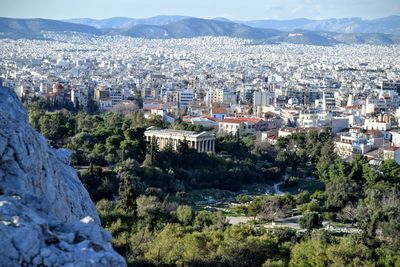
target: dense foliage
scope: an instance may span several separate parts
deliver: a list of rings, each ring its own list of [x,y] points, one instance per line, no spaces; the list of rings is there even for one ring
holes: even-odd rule
[[[182,266],[400,266],[400,167],[392,160],[385,161],[378,167],[371,167],[363,156],[355,156],[351,162],[346,162],[335,155],[333,143],[329,131],[318,133],[296,134],[279,139],[276,146],[260,142],[252,136],[222,136],[217,138],[216,155],[198,153],[189,148],[187,142],[181,142],[175,152],[170,145],[161,151],[155,141],[146,142],[143,135],[147,126],[169,127],[156,116],[146,118],[139,112],[128,115],[109,113],[102,115],[91,115],[66,111],[46,112],[32,105],[29,109],[29,118],[32,125],[48,138],[53,146],[73,149],[73,164],[80,172],[80,178],[97,205],[103,224],[114,236],[113,244],[116,250],[125,256],[131,266],[177,265]],[[296,191],[291,195],[266,195],[253,198],[242,194],[237,196],[235,210],[254,219],[245,225],[228,225],[224,212],[199,210],[185,201],[184,193],[197,188],[215,188],[237,190],[244,185],[256,182],[270,183],[282,180],[282,188],[297,189],[303,183],[314,179],[318,185],[310,191]],[[269,229],[262,226],[266,222],[275,221],[292,215],[300,215],[299,223],[303,231],[277,228]],[[349,231],[334,231],[318,229],[324,227],[323,222],[341,224],[349,227]],[[203,130],[181,123],[173,126],[178,129]]]

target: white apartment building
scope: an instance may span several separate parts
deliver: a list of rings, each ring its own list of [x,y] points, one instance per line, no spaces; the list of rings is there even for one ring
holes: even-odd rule
[[[88,101],[88,97],[84,92],[84,90],[78,89],[72,89],[71,92],[71,101],[74,105],[76,108],[79,104],[80,107],[87,107]]]
[[[334,93],[330,92],[323,92],[322,107],[323,111],[330,111],[336,109],[336,100],[334,96]]]
[[[106,99],[100,99],[99,102],[99,109],[102,111],[111,109],[113,107],[112,103],[112,99],[110,98]]]
[[[391,131],[390,132],[393,146],[397,146],[400,147],[400,131],[398,130],[393,130]]]
[[[379,121],[375,119],[366,119],[364,123],[364,124],[363,128],[367,130],[375,130],[386,131],[392,129],[391,124],[392,123]]]
[[[253,134],[257,131],[264,131],[268,129],[268,123],[264,120],[260,118],[226,118],[219,122],[219,133],[223,134],[227,134],[236,135],[238,132],[240,136],[244,134]]]
[[[358,132],[344,132],[342,133],[338,133],[335,141],[334,142],[335,148],[335,152],[340,156],[344,158],[350,157],[354,154],[359,154],[363,155],[374,149],[381,148],[383,145],[384,139],[382,134],[366,134]]]
[[[226,89],[221,89],[213,90],[211,89],[207,91],[205,99],[205,100],[208,106],[209,105],[213,103],[230,104],[236,104],[237,102],[237,97],[236,92]]]
[[[267,105],[272,105],[274,101],[274,94],[273,92],[265,91],[255,91],[253,94],[253,107],[255,112],[257,113],[261,113],[262,111],[262,107],[269,106]]]

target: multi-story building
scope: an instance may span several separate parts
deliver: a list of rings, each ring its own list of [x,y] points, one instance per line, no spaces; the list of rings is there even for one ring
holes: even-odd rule
[[[71,101],[74,105],[76,107],[81,107],[86,108],[88,104],[88,97],[85,92],[85,90],[77,89],[72,89],[71,92]]]
[[[391,137],[391,141],[393,145],[393,146],[397,146],[400,147],[400,130],[398,129],[396,130],[394,130],[390,131]]]
[[[344,158],[350,157],[354,154],[359,154],[364,155],[372,150],[377,149],[382,147],[384,142],[383,134],[378,131],[367,131],[366,133],[362,133],[357,130],[357,132],[346,132],[338,133],[334,142],[335,148],[335,152],[340,156]]]
[[[270,105],[272,105],[274,100],[274,94],[273,92],[265,91],[255,91],[253,95],[253,108],[255,113],[261,113],[263,107]]]
[[[233,91],[228,89],[221,89],[213,90],[211,89],[206,92],[205,102],[209,105],[213,103],[228,104],[236,104],[237,102],[237,96],[236,92]]]
[[[112,105],[114,106],[119,104],[123,99],[123,97],[122,93],[120,89],[111,89],[109,94],[112,101]]]
[[[97,88],[95,91],[95,99],[98,104],[101,99],[108,99],[110,96],[109,90],[107,88],[101,87],[103,88]]]
[[[246,118],[242,117],[244,118],[226,118],[223,120],[219,122],[219,133],[224,134],[228,134],[235,135],[239,133],[240,136],[244,134],[253,134],[258,131],[264,131],[268,130],[268,122],[260,118]]]
[[[364,129],[369,130],[374,130],[387,131],[391,129],[391,123],[389,122],[383,121],[376,119],[366,119],[364,123]]]
[[[392,90],[397,91],[397,92],[400,96],[400,80],[386,80],[388,81],[383,81],[381,85],[381,89],[384,90]]]
[[[110,98],[102,98],[104,99],[100,99],[98,103],[99,105],[99,109],[102,111],[111,109],[113,107],[112,103],[112,99]]]
[[[393,160],[398,164],[400,164],[400,147],[392,146],[388,147],[383,149],[384,160],[392,159]]]
[[[183,91],[179,91],[179,106],[182,107],[187,107],[193,100],[193,92],[189,90],[185,90]]]
[[[366,114],[370,114],[378,112],[385,112],[391,109],[395,109],[399,107],[400,102],[400,98],[398,93],[396,91],[392,91],[388,90],[385,91],[381,90],[378,95],[373,95],[369,96],[366,100],[365,105],[363,105],[363,113]]]
[[[323,92],[322,107],[323,111],[331,111],[335,109],[336,107],[336,100],[333,92]]]

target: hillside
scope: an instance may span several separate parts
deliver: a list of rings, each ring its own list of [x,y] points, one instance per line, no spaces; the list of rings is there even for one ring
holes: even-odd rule
[[[300,24],[307,28],[303,24],[310,20],[301,19],[290,22],[290,27],[286,27],[284,31],[272,28],[280,28],[276,21],[274,23],[266,24],[261,21],[254,24],[258,27],[252,27],[244,24],[232,22],[221,18],[209,19],[190,18],[177,16],[161,16],[148,19],[144,19],[133,21],[128,18],[112,18],[112,19],[94,22],[95,20],[88,19],[74,20],[77,22],[94,25],[91,26],[54,20],[40,19],[22,19],[0,18],[0,38],[9,38],[16,39],[20,38],[33,39],[38,39],[43,38],[43,32],[82,33],[96,35],[126,36],[140,38],[153,38],[157,39],[180,38],[189,38],[207,36],[223,36],[235,38],[240,38],[256,40],[263,43],[287,43],[329,46],[339,44],[372,44],[379,45],[400,44],[400,35],[377,33],[344,33],[322,30],[328,27],[315,27],[316,30],[288,29]],[[271,28],[257,28],[268,24]],[[120,28],[122,24],[126,26]]]
[[[70,32],[75,32],[91,34],[97,35],[100,34],[100,31],[90,26],[72,23],[69,23],[56,20],[42,19],[38,18],[30,19],[22,19],[4,18],[0,18],[0,33],[1,38],[42,38],[41,31]]]

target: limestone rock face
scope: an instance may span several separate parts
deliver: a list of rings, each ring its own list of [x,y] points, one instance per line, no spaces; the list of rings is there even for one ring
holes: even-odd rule
[[[28,124],[26,112],[14,93],[7,89],[0,87],[0,247],[0,266],[35,266],[39,265],[52,266],[126,266],[124,259],[111,248],[111,234],[101,228],[100,221],[93,203],[79,179],[75,170],[69,166],[70,151],[62,149],[55,149],[49,146],[46,139],[38,133]]]

